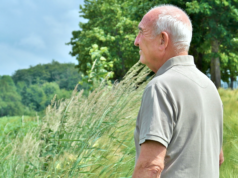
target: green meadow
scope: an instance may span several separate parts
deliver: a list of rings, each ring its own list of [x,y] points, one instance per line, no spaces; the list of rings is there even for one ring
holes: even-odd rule
[[[45,178],[54,177],[65,178],[69,177],[92,178],[127,178],[131,177],[133,171],[134,165],[135,150],[133,136],[136,118],[140,105],[142,94],[148,80],[148,69],[134,66],[128,73],[121,82],[115,83],[113,86],[109,87],[103,83],[87,96],[83,95],[84,90],[78,91],[75,90],[70,98],[60,101],[53,101],[46,109],[43,117],[36,116],[34,117],[21,116],[17,117],[6,117],[0,118],[0,177],[8,178],[9,177],[28,177]],[[224,140],[223,145],[225,160],[220,169],[220,177],[225,178],[233,178],[238,177],[238,125],[237,121],[238,115],[238,90],[232,90],[218,89],[223,102],[224,110]]]
[[[223,102],[224,114],[223,135],[223,149],[224,153],[225,161],[221,167],[220,170],[220,177],[227,178],[237,178],[238,176],[238,90],[231,90],[219,89],[219,91],[221,98]]]

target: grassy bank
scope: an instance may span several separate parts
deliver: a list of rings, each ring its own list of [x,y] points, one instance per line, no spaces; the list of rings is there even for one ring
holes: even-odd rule
[[[6,124],[0,128],[6,130],[1,136],[2,140],[8,138],[8,141],[1,142],[0,149],[0,177],[82,177],[122,178],[131,177],[134,166],[134,160],[135,152],[133,136],[135,121],[139,108],[143,91],[146,83],[142,84],[147,73],[147,69],[142,70],[135,67],[125,78],[122,82],[115,84],[111,89],[102,85],[99,87],[86,98],[82,94],[83,91],[73,93],[71,98],[67,100],[53,104],[46,109],[46,115],[42,118],[26,118],[23,123],[21,117],[15,118],[1,118],[0,122]],[[238,150],[237,143],[238,130],[237,125],[238,91],[225,90],[221,89],[220,92],[224,105],[224,146],[225,162],[221,168],[221,177],[236,177],[238,168],[237,155]]]

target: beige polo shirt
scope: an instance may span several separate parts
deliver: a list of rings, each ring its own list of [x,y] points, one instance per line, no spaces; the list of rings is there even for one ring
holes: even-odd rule
[[[159,69],[155,76],[148,84],[145,89],[142,99],[141,107],[137,118],[136,127],[134,135],[136,148],[136,162],[140,153],[140,144],[142,144],[147,140],[153,140],[159,142],[164,145],[167,149],[165,160],[165,167],[160,178],[219,178],[219,154],[222,146],[223,114],[222,103],[216,88],[209,78],[198,70],[194,64],[193,56],[178,56],[170,59]]]

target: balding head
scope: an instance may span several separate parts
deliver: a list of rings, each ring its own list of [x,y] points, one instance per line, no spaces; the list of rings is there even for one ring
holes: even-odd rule
[[[157,72],[160,67],[169,59],[176,56],[183,55],[188,55],[188,50],[190,45],[192,34],[192,28],[191,23],[188,16],[180,9],[174,6],[170,5],[164,5],[155,7],[148,12],[142,19],[138,26],[139,32],[135,40],[134,44],[139,47],[140,51],[140,62],[148,66],[152,71]]]
[[[187,14],[181,9],[175,6],[171,5],[161,5],[153,8],[144,16],[150,18],[153,24],[153,30],[155,35],[157,35],[164,31],[168,33],[174,46],[177,53],[183,52],[184,51],[188,51],[192,37],[192,25],[190,20]]]

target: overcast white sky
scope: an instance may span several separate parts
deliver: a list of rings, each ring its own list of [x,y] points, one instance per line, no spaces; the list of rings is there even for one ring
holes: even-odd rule
[[[20,69],[29,68],[30,64],[32,66],[42,63],[40,64],[50,63],[53,59],[62,63],[66,63],[71,62],[77,64],[77,60],[68,53],[71,51],[71,46],[65,45],[65,43],[69,42],[72,36],[71,32],[75,30],[79,30],[78,22],[86,22],[86,20],[79,17],[79,5],[83,4],[83,0],[42,0],[38,1],[36,0],[6,0],[0,2],[0,75],[12,75],[16,70]]]

